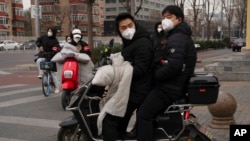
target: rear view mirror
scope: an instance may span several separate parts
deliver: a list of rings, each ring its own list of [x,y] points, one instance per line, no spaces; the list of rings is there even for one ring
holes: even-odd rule
[[[109,48],[112,48],[114,45],[114,39],[112,38],[109,42]]]

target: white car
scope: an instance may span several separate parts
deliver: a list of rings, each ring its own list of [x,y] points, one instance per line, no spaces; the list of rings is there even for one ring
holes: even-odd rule
[[[19,43],[16,42],[12,40],[4,40],[0,41],[0,51],[7,50],[5,51],[10,50],[15,50],[20,49],[20,47]]]

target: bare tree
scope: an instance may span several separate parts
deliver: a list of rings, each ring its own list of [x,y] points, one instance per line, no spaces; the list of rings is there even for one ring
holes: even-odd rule
[[[193,24],[194,22],[193,29],[193,35],[195,41],[196,39],[197,29],[197,25],[198,17],[202,10],[202,0],[188,0],[187,3],[187,5],[191,7],[193,12]]]
[[[235,0],[235,7],[236,5],[235,15],[239,25],[240,30],[239,35],[241,37],[243,37],[244,32],[245,30],[244,31],[246,24],[247,8],[247,1],[245,0]]]
[[[66,20],[67,18],[69,22],[68,31],[71,31],[71,25],[72,21],[70,15],[71,17],[71,10],[70,5],[67,5],[63,6],[59,7],[61,8],[56,7],[55,10],[55,15],[57,19],[57,25],[60,26],[61,29],[62,25]]]
[[[140,3],[135,12],[136,13],[131,13],[132,12],[131,9],[131,0],[119,0],[120,3],[124,6],[128,13],[134,14],[132,15],[136,16],[138,14],[142,7],[143,1],[144,0],[140,0]],[[134,0],[133,2],[135,2]]]
[[[182,7],[181,8],[184,12],[184,6],[185,0],[174,0],[174,4],[180,6],[178,7]]]
[[[235,0],[222,0],[222,9],[224,9],[227,22],[228,26],[228,37],[232,36],[231,35],[231,24],[233,17],[234,10],[233,5],[234,7],[233,2]]]
[[[30,8],[29,10],[25,10],[24,12],[24,16],[25,20],[24,23],[25,35],[28,36],[32,36],[32,28],[31,19],[31,15]]]
[[[204,3],[206,8],[205,9],[206,11],[204,15],[206,20],[207,30],[207,40],[210,40],[211,32],[211,25],[212,19],[214,15],[214,12],[218,5],[217,6],[216,0],[203,0],[203,4]]]

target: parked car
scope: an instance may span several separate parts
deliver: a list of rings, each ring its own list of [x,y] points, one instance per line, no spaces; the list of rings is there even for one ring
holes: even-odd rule
[[[21,50],[30,49],[35,49],[36,48],[35,41],[37,40],[27,40],[29,41],[25,41],[20,47]]]
[[[233,41],[231,45],[232,49],[233,52],[237,51],[240,52],[242,47],[246,45],[246,39],[244,38],[240,38],[233,40]]]
[[[5,49],[5,51],[10,50],[16,50],[20,49],[20,46],[18,42],[11,40],[4,40],[0,41],[0,51],[4,51]]]

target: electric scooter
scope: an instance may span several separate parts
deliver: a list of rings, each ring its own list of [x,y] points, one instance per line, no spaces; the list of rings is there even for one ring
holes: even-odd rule
[[[92,63],[90,58],[87,54],[78,52],[75,46],[71,45],[72,44],[65,43],[64,47],[63,48],[60,53],[55,56],[56,57],[52,59],[55,61],[60,63],[58,64],[64,64],[62,65],[61,76],[61,90],[62,88],[61,97],[61,104],[63,109],[65,110],[65,109],[69,104],[71,97],[72,97],[71,92],[77,89],[80,83],[81,83],[79,78],[81,77],[80,68],[80,64],[83,64],[84,66],[89,67],[87,72],[92,72],[93,68],[92,69],[91,65],[84,65],[85,64]],[[92,75],[92,74],[93,73],[89,74]]]
[[[155,141],[213,141],[213,139],[206,129],[202,125],[198,123],[197,118],[194,114],[191,113],[191,109],[195,106],[206,106],[209,104],[215,103],[217,99],[219,91],[219,85],[217,77],[210,74],[196,74],[190,78],[188,85],[188,89],[186,93],[182,98],[177,100],[155,119],[154,136]],[[66,110],[70,111],[74,114],[64,120],[59,124],[60,128],[57,135],[57,141],[103,141],[102,135],[98,135],[97,122],[98,115],[100,114],[100,108],[99,104],[102,100],[104,94],[105,96],[105,91],[99,90],[96,85],[92,85],[91,80],[72,92],[72,97],[69,104],[66,108]],[[105,64],[109,64],[109,54],[104,54],[97,64],[97,66],[101,66]],[[136,141],[136,136],[122,136],[116,140],[131,141]]]

